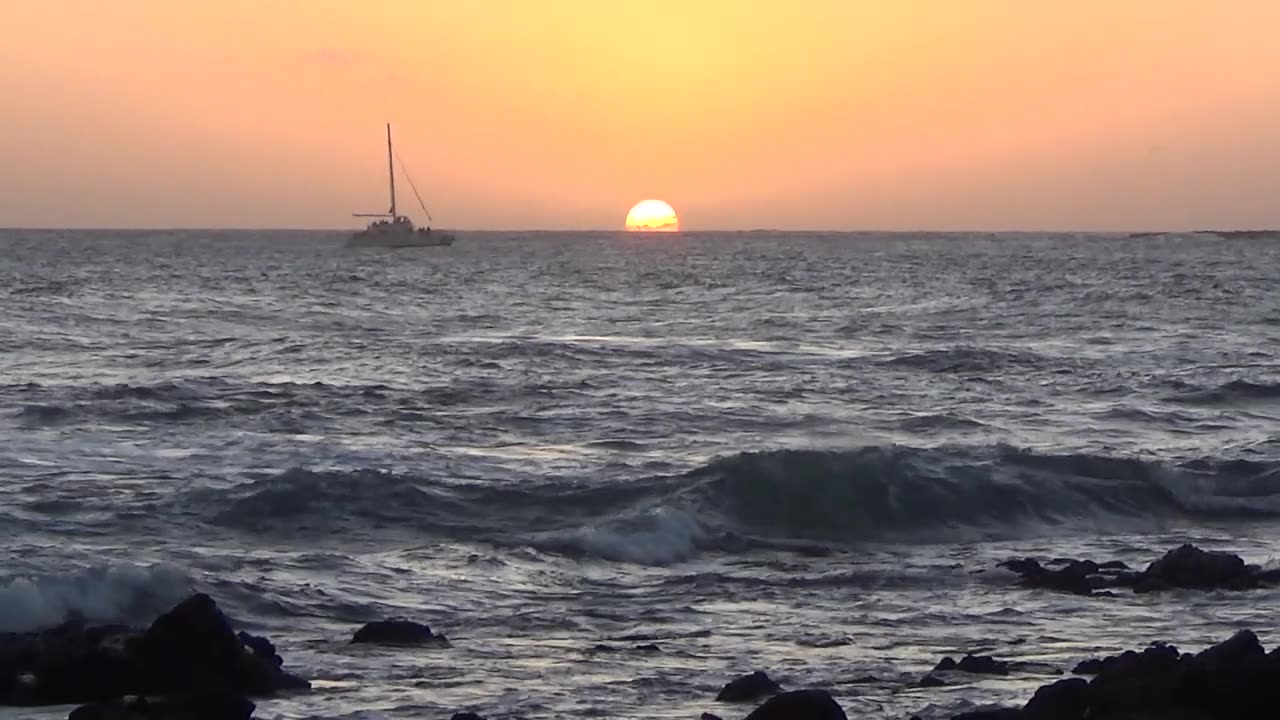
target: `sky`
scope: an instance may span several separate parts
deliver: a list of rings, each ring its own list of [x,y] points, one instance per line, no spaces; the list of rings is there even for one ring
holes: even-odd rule
[[[385,122],[392,122],[397,148],[439,226],[467,229],[615,229],[636,201],[658,197],[676,208],[683,229],[980,230],[1155,230],[1280,227],[1280,3],[1270,0],[610,0],[47,0],[0,3],[0,227],[360,227],[351,214],[386,208]],[[401,181],[400,206],[422,221],[411,190]]]

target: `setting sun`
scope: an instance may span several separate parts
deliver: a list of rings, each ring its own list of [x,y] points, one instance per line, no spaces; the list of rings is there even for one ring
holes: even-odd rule
[[[626,219],[626,227],[627,231],[652,232],[679,232],[679,223],[677,215],[670,205],[660,200],[648,199],[640,202],[631,208]]]

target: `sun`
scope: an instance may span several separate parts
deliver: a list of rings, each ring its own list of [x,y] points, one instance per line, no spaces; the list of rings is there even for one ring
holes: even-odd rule
[[[638,232],[679,232],[679,220],[673,208],[664,201],[653,199],[646,199],[633,206],[627,215],[625,224],[627,231]]]

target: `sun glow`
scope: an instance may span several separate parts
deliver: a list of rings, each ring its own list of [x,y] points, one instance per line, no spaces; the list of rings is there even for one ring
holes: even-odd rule
[[[625,224],[628,231],[639,232],[679,232],[679,220],[673,208],[668,204],[660,200],[648,199],[640,202],[633,206],[627,215]]]

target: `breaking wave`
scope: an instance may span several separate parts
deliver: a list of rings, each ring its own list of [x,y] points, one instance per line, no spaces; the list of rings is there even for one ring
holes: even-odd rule
[[[57,625],[71,617],[95,624],[148,622],[187,596],[193,588],[192,580],[179,569],[166,565],[111,564],[94,566],[63,573],[12,576],[0,581],[0,632],[19,632]]]
[[[212,522],[250,532],[327,532],[340,527],[363,533],[393,528],[446,538],[532,546],[545,552],[648,564],[672,564],[706,551],[745,552],[758,549],[841,550],[866,542],[941,542],[960,539],[999,539],[1071,532],[1151,529],[1195,522],[1280,516],[1280,463],[1209,458],[1177,465],[1143,459],[1081,454],[1044,454],[1003,446],[920,448],[897,446],[872,446],[840,451],[784,450],[729,455],[686,473],[634,482],[583,484],[558,481],[520,485],[452,484],[433,479],[366,470],[319,472],[296,469],[229,488],[200,490],[200,505],[213,504]]]

